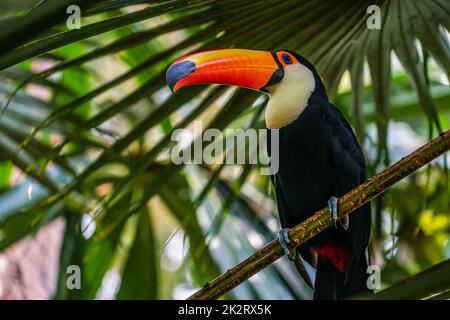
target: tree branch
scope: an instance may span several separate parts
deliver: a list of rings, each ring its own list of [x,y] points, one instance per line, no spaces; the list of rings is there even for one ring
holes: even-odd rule
[[[402,179],[450,149],[450,129],[439,136],[378,174],[340,198],[338,204],[338,219],[350,213],[380,194]],[[187,299],[215,299],[220,297],[246,280],[278,259],[284,254],[278,240],[275,240],[270,243],[231,269],[207,284]],[[293,246],[297,247],[316,235],[334,223],[328,208],[324,208],[316,213],[306,220],[293,228],[288,232]]]

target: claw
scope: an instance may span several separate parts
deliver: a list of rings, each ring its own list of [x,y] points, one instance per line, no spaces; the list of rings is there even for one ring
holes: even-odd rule
[[[291,261],[295,261],[295,260],[291,253],[289,249],[289,245],[291,242],[289,238],[288,231],[289,233],[289,228],[284,228],[280,230],[278,235],[278,239],[283,250],[288,257]]]
[[[338,200],[336,197],[332,196],[328,201],[328,207],[331,213],[332,217],[332,218],[334,222],[335,227],[337,227],[336,223],[337,221],[337,206]]]
[[[341,219],[340,223],[344,229],[344,230],[348,231],[347,230],[349,226],[349,217],[350,216],[346,215]]]

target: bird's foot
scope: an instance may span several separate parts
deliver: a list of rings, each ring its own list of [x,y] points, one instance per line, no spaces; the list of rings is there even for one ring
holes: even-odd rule
[[[289,232],[289,228],[284,228],[280,230],[278,235],[278,239],[283,250],[288,257],[291,261],[295,261],[295,260],[291,252],[289,247],[291,243],[288,232]]]
[[[349,217],[350,216],[346,215],[340,220],[340,223],[345,230],[347,230],[349,226]]]
[[[332,216],[332,218],[334,222],[335,227],[337,228],[337,206],[338,200],[336,197],[332,196],[328,201],[328,207]]]
[[[338,214],[337,206],[338,200],[336,197],[332,196],[329,200],[328,203],[328,207],[331,213],[334,224],[337,229],[337,212]],[[339,222],[344,229],[347,230],[349,226],[349,219],[348,215],[345,215]]]

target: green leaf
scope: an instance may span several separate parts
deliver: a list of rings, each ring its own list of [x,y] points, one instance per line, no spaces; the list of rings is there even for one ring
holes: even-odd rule
[[[68,212],[65,214],[66,218],[66,223],[63,242],[61,249],[58,278],[57,291],[54,298],[57,299],[80,299],[83,285],[81,279],[83,272],[83,256],[85,249],[86,241],[83,237],[80,228],[80,224],[81,216],[74,212]],[[79,278],[80,288],[75,288],[69,287],[73,280],[78,274]],[[79,268],[80,273],[69,272],[69,266],[75,266]]]
[[[189,4],[189,0],[175,0],[152,7],[147,8],[131,13],[95,23],[80,28],[57,34],[43,39],[36,42],[15,50],[10,54],[0,56],[0,70],[21,62],[33,57],[66,45],[107,32],[114,30],[121,27],[154,17],[173,10],[181,8]],[[77,3],[71,0],[66,0],[53,10],[49,10],[49,14],[54,14],[55,10],[60,11],[62,6],[65,12],[68,5]],[[30,19],[24,23],[28,27],[33,28],[33,24],[36,23],[35,19]],[[79,3],[90,2],[85,0],[78,0]],[[46,16],[43,16],[49,21],[54,21]],[[204,1],[205,3],[210,1]]]
[[[76,5],[84,9],[92,5],[92,1],[86,0],[61,0],[57,1],[48,1],[42,2],[26,14],[17,19],[14,24],[14,28],[4,28],[0,36],[0,47],[6,52],[20,45],[51,28],[64,20],[67,16],[66,10],[71,5]],[[0,56],[1,61],[1,56],[5,56],[4,54]]]
[[[138,222],[136,235],[132,246],[128,255],[126,265],[122,276],[121,285],[117,295],[117,299],[156,299],[158,296],[158,284],[157,280],[159,261],[157,258],[159,256],[156,251],[154,235],[150,214],[148,210],[143,209],[140,213]]]
[[[446,293],[450,288],[450,277],[448,276],[450,271],[450,260],[446,260],[403,281],[391,287],[381,291],[372,298],[376,300],[397,299],[429,299],[442,293]]]
[[[1,163],[0,161],[0,191],[4,189],[6,189],[10,187],[11,183],[11,177],[13,169],[13,167],[11,163],[9,162],[5,162]]]

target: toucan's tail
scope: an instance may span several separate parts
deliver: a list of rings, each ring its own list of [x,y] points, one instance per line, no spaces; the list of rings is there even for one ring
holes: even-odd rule
[[[345,278],[343,273],[339,270],[326,258],[318,256],[316,277],[315,281],[314,290],[314,300],[332,300],[341,299],[344,294],[344,282]]]
[[[346,278],[344,273],[337,268],[326,258],[318,256],[317,269],[314,290],[314,300],[333,300],[342,299],[359,294],[369,293],[370,292],[367,286],[367,263],[366,259],[361,259],[352,265]]]

